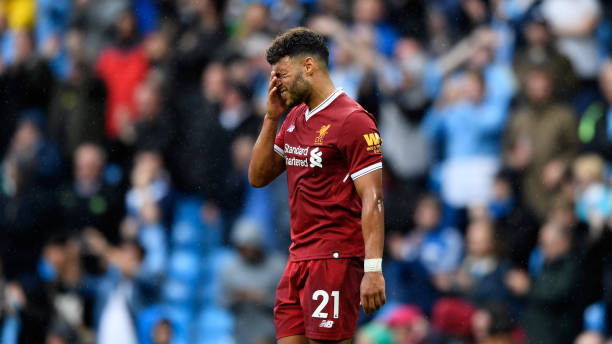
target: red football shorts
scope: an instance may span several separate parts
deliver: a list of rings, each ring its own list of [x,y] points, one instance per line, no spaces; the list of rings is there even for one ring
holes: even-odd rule
[[[324,259],[293,262],[289,261],[276,291],[276,300],[274,310],[274,316],[277,340],[283,337],[297,335],[304,335],[310,339],[321,340],[340,340],[354,337],[360,306],[360,285],[363,275],[363,261],[358,258],[341,258],[339,259]]]

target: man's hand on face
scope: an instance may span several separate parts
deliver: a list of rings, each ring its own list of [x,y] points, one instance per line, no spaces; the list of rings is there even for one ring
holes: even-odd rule
[[[282,98],[280,89],[280,81],[276,75],[276,73],[273,69],[270,76],[270,81],[268,90],[267,107],[267,116],[271,119],[278,120],[282,114],[286,111],[287,107],[285,100]]]

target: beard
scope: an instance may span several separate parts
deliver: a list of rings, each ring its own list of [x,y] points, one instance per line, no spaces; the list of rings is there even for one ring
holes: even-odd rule
[[[301,70],[287,89],[287,96],[285,100],[288,107],[293,107],[300,104],[305,102],[310,92],[310,84],[304,79]]]

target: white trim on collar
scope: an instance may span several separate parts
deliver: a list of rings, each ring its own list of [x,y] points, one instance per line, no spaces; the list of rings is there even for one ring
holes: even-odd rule
[[[343,93],[342,88],[337,88],[334,92],[327,97],[324,101],[315,107],[311,110],[307,108],[306,112],[305,113],[305,119],[306,121],[319,112],[325,108],[334,101],[337,97]]]

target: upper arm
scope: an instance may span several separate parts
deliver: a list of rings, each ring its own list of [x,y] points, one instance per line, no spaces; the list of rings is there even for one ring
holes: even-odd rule
[[[343,124],[343,138],[339,144],[339,148],[343,153],[348,165],[349,174],[353,181],[358,194],[361,198],[363,203],[369,200],[375,201],[382,198],[382,155],[381,151],[382,139],[376,127],[374,120],[369,114],[364,111],[357,111],[348,116]]]
[[[271,171],[272,176],[272,180],[274,179],[284,172],[286,167],[285,162],[284,153],[282,157],[276,150],[276,146],[275,145],[275,150],[276,154],[274,154],[274,157],[272,162],[273,164]]]
[[[357,192],[362,200],[362,203],[366,203],[369,201],[373,201],[375,202],[382,199],[382,169],[379,169],[364,175],[354,180],[354,184]]]
[[[347,162],[348,173],[353,181],[374,171],[382,168],[382,155],[381,151],[382,139],[379,133],[373,118],[363,110],[359,110],[349,115],[345,120],[342,127],[342,138],[338,143],[338,147]]]

